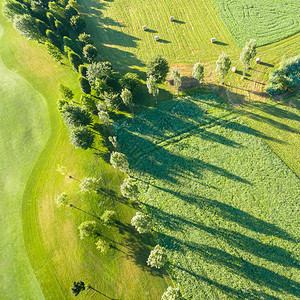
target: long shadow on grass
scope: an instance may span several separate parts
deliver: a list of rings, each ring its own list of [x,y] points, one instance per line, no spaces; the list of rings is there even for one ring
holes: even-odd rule
[[[231,222],[234,222],[245,228],[255,232],[271,236],[275,236],[282,239],[294,242],[299,242],[295,238],[291,236],[286,232],[277,226],[257,218],[253,216],[248,213],[227,204],[211,199],[197,195],[190,195],[184,194],[170,190],[162,187],[154,186],[159,189],[183,200],[194,205],[196,205],[200,208],[204,210],[210,211],[215,214]],[[164,212],[148,204],[144,204],[151,210],[155,210],[155,215],[159,218],[160,215],[164,213]],[[170,220],[170,216],[173,216],[167,214],[165,218],[162,218],[167,221]],[[183,222],[189,222],[182,218],[176,217],[179,220]],[[172,222],[174,222],[174,217],[171,217]],[[175,223],[175,228],[180,224]],[[194,226],[195,223],[189,223]]]
[[[194,243],[184,244],[191,249],[196,252],[205,259],[224,266],[232,270],[236,274],[262,286],[267,287],[277,292],[285,292],[296,297],[300,297],[300,284],[295,281],[278,274],[265,268],[251,263],[243,259],[230,254],[222,250],[212,247],[205,245],[201,245]]]

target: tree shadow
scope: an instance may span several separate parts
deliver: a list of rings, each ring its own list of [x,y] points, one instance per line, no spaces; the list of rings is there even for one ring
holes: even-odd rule
[[[151,33],[157,33],[158,31],[157,30],[149,29],[148,28],[144,31]]]
[[[237,70],[236,73],[237,74],[241,76],[243,76],[243,71]],[[246,72],[245,75],[246,76],[248,77],[251,76],[250,74]]]
[[[90,213],[72,204],[69,204],[70,207],[78,210],[97,219],[100,220],[102,219],[98,216]]]
[[[120,299],[112,298],[109,296],[105,294],[93,287],[89,285],[88,288],[88,289],[92,290],[101,295],[105,297],[106,298],[113,300],[118,300]],[[107,1],[109,0],[104,0]]]

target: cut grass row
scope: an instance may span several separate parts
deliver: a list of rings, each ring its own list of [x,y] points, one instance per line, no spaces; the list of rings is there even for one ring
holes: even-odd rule
[[[186,299],[258,299],[298,299],[300,294],[299,277],[299,250],[297,246],[299,234],[297,223],[300,214],[298,205],[300,186],[298,178],[240,118],[223,104],[216,94],[209,92],[193,98],[189,97],[163,103],[157,107],[140,113],[135,118],[135,122],[121,122],[118,127],[118,136],[122,151],[128,155],[131,167],[131,174],[138,182],[141,200],[152,217],[159,243],[168,249],[169,268],[173,277],[178,283]]]
[[[80,241],[77,234],[77,227],[82,221],[90,219],[89,215],[74,209],[59,210],[55,204],[55,196],[64,191],[70,195],[75,205],[87,212],[101,213],[105,207],[98,206],[99,198],[92,201],[81,201],[86,198],[78,196],[79,187],[76,181],[70,181],[56,172],[57,164],[64,164],[76,179],[85,176],[96,176],[102,174],[107,180],[109,188],[113,190],[118,189],[122,176],[101,159],[101,155],[107,151],[99,138],[96,146],[98,150],[85,151],[77,150],[69,143],[69,137],[56,108],[56,101],[58,97],[57,88],[60,81],[70,87],[76,94],[77,99],[79,94],[76,75],[70,68],[51,61],[44,48],[34,42],[28,42],[17,34],[10,24],[1,15],[1,23],[5,29],[2,41],[4,46],[1,50],[7,66],[30,82],[33,87],[46,99],[51,131],[45,148],[38,159],[28,180],[24,194],[22,210],[23,220],[22,225],[27,253],[35,274],[41,286],[44,297],[48,299],[57,299],[72,298],[69,289],[72,281],[82,279],[91,284],[100,291],[112,297],[139,299],[157,299],[167,287],[168,277],[160,278],[154,274],[144,271],[144,267],[134,260],[135,248],[132,246],[149,247],[139,240],[130,240],[127,232],[122,232],[116,227],[111,230],[111,238],[117,242],[125,243],[122,248],[125,253],[115,250],[110,251],[108,256],[101,256],[91,243]],[[133,207],[122,204],[112,198],[106,207],[116,210],[120,221],[126,225],[134,213]],[[13,293],[8,290],[12,285],[19,286],[24,284],[23,278],[15,276],[15,283],[10,280],[7,284],[7,299],[14,298]],[[17,293],[27,299],[42,298],[42,295],[36,297],[30,289],[25,287]],[[16,270],[8,269],[7,274],[10,278],[14,277]],[[98,298],[99,294],[90,292],[88,296]],[[9,220],[20,224],[20,219]],[[46,140],[46,131],[42,133]],[[19,202],[19,212],[21,208],[21,202]]]

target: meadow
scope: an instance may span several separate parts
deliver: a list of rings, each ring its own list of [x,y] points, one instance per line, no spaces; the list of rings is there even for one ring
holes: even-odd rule
[[[168,249],[169,264],[167,268],[180,287],[186,299],[298,299],[300,294],[299,275],[299,252],[298,245],[299,229],[296,224],[300,214],[298,205],[300,186],[298,177],[278,158],[255,132],[248,126],[210,90],[193,97],[186,97],[172,100],[136,115],[133,122],[123,122],[116,125],[121,150],[128,155],[131,169],[130,175],[138,181],[140,199],[144,204],[144,210],[150,214],[153,220],[158,243]]]
[[[252,38],[255,38],[260,46],[276,42],[300,32],[300,16],[299,14],[300,6],[299,2],[290,0],[284,1],[277,0],[277,1],[266,0],[262,1],[258,0],[243,0],[239,1],[223,0],[211,0],[218,14],[233,38],[237,43],[241,47]]]

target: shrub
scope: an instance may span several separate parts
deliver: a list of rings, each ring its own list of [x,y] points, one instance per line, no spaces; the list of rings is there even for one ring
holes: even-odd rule
[[[81,89],[83,93],[88,94],[92,93],[91,92],[91,87],[88,80],[85,77],[81,76],[79,78],[79,84]]]
[[[105,241],[101,239],[97,239],[99,240],[94,244],[96,245],[96,249],[100,251],[101,253],[105,254],[108,250],[110,248],[109,244]]]
[[[82,61],[79,55],[74,52],[69,52],[68,55],[69,60],[72,67],[73,67],[74,71],[78,72],[78,68],[82,63]]]
[[[68,205],[68,195],[65,193],[61,193],[63,194],[58,195],[55,199],[57,206],[59,207]]]
[[[154,267],[159,269],[164,266],[165,263],[167,258],[166,253],[166,249],[163,247],[159,245],[156,245],[152,251],[151,251],[147,261],[147,265]]]
[[[58,48],[61,48],[61,42],[58,36],[51,30],[46,30],[46,35],[50,43],[54,45]]]

